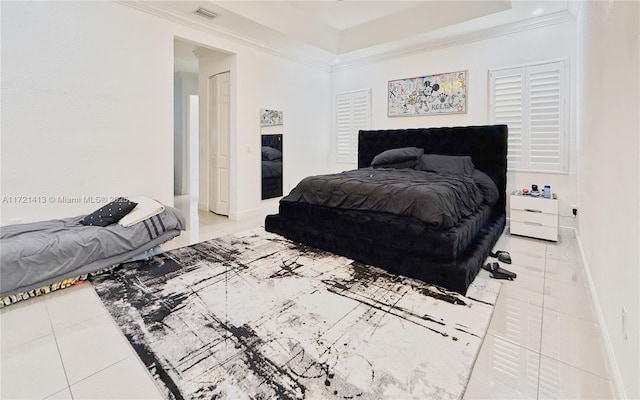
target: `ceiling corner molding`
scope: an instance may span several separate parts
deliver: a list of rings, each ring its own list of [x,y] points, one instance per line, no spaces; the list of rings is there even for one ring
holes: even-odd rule
[[[307,65],[325,72],[331,72],[331,68],[330,64],[320,60],[298,54],[294,54],[290,51],[284,51],[241,35],[210,25],[205,22],[197,22],[177,13],[161,8],[149,3],[141,1],[113,0],[115,3],[135,9],[142,12],[174,22],[191,28],[218,36],[224,39],[232,41],[279,57],[284,58]]]
[[[567,7],[570,13],[576,18],[579,16],[582,9],[582,5],[584,3],[581,1],[568,1]]]
[[[411,46],[399,49],[392,50],[342,63],[335,64],[331,67],[332,72],[339,72],[399,57],[403,57],[435,49],[455,46],[493,38],[541,28],[554,25],[575,21],[575,17],[569,10],[565,10],[535,18],[477,31]]]

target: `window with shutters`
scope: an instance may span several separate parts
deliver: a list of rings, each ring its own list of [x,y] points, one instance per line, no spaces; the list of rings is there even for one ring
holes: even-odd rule
[[[566,60],[534,64],[511,68],[490,70],[490,118],[493,124],[506,124],[508,128],[508,151],[507,160],[509,169],[539,172],[555,172],[566,173],[568,168],[568,77]]]
[[[336,162],[357,163],[358,141],[358,134],[359,130],[370,129],[371,121],[370,105],[371,101],[371,89],[361,90],[337,94],[335,103],[336,111]]]

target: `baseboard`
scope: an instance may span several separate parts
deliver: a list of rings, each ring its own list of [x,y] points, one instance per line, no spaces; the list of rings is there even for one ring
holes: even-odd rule
[[[229,219],[234,220],[244,220],[263,215],[271,213],[278,213],[279,198],[274,201],[266,201],[259,207],[253,209],[237,211],[230,211],[229,215]]]
[[[263,201],[263,204],[259,207],[253,209],[237,211],[230,210],[228,216],[230,220],[237,220],[237,221],[249,219],[257,216],[264,215],[270,213],[277,213],[279,204],[279,198],[272,201]],[[200,210],[209,211],[207,203],[198,202],[198,209]]]
[[[594,309],[595,310],[599,326],[602,333],[606,356],[608,360],[610,374],[613,386],[614,394],[618,399],[627,399],[626,393],[611,340],[609,334],[604,316],[598,298],[587,261],[578,230],[574,228],[575,235],[588,284]]]

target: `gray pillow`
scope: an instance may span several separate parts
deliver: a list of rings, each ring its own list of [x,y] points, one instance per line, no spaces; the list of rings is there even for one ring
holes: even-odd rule
[[[471,175],[474,170],[474,166],[470,156],[453,156],[434,154],[426,154],[420,157],[420,163],[417,168],[419,170],[462,175]]]
[[[472,174],[472,178],[480,188],[484,198],[484,202],[490,205],[494,204],[498,201],[499,197],[499,192],[495,183],[490,177],[483,172],[479,170],[475,169]]]
[[[266,146],[262,146],[262,160],[265,161],[269,160],[267,161],[277,160],[282,158],[282,152],[272,147]]]
[[[380,164],[373,167],[374,168],[384,168],[401,169],[406,168],[410,169],[414,169],[418,164],[418,160],[416,158],[415,160],[411,160],[397,163],[389,164]]]
[[[371,166],[377,166],[385,164],[395,164],[417,159],[424,154],[424,149],[419,148],[415,147],[406,147],[402,148],[399,148],[387,150],[375,156],[371,163]]]

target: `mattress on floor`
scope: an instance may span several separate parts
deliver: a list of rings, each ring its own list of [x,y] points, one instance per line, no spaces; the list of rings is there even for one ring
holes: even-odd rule
[[[105,227],[93,226],[85,226],[79,223],[85,217],[83,216],[0,227],[0,296],[33,290],[68,278],[94,272],[124,262],[177,236],[186,228],[186,222],[180,211],[172,207],[167,207],[161,213],[129,227],[113,224]]]

